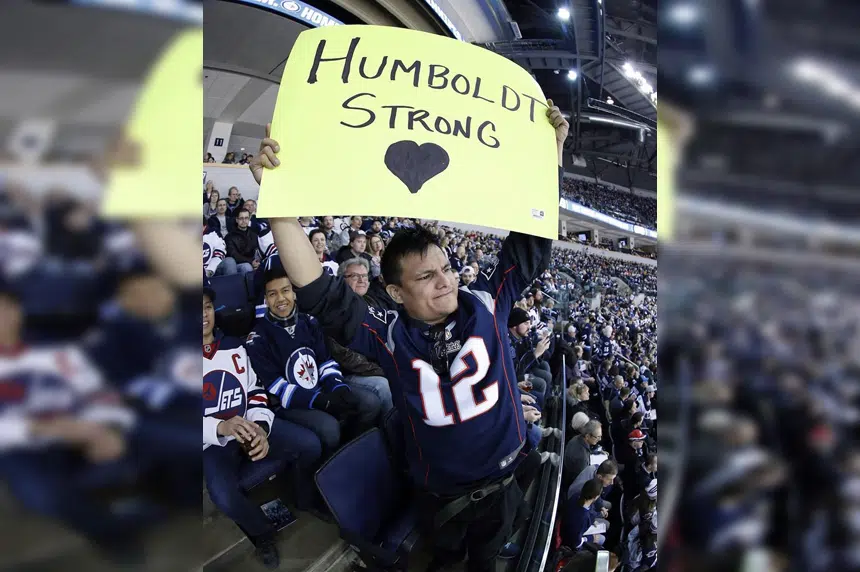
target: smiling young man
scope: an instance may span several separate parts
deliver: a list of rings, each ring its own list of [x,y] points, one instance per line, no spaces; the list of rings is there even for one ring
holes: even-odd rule
[[[419,512],[425,533],[430,535],[435,557],[431,570],[463,559],[468,552],[468,571],[493,571],[498,550],[507,541],[522,494],[514,478],[514,471],[528,453],[526,425],[505,329],[512,306],[524,289],[549,266],[552,240],[511,232],[500,251],[498,264],[485,269],[469,288],[457,289],[457,278],[435,232],[419,226],[396,231],[382,257],[381,268],[387,292],[403,309],[387,312],[370,306],[342,280],[326,275],[296,219],[272,220],[272,230],[288,275],[297,288],[299,309],[316,317],[327,334],[343,345],[378,362],[389,379],[395,406],[400,412],[406,437],[409,472],[419,492]],[[251,170],[259,183],[264,168],[277,168],[278,143],[267,137]],[[569,127],[558,108],[548,101],[547,119],[555,127],[559,164]]]

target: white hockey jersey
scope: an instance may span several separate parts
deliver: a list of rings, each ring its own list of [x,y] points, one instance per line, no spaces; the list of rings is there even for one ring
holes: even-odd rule
[[[203,235],[203,267],[205,272],[214,274],[221,262],[224,260],[226,251],[225,242],[222,237],[215,232],[211,232]]]
[[[33,422],[60,416],[69,416],[95,422],[118,425],[127,429],[135,423],[134,413],[122,403],[118,394],[105,386],[101,374],[91,363],[80,350],[72,346],[50,346],[41,348],[21,348],[0,357],[0,451],[26,447],[41,447],[52,443],[47,439],[34,439],[31,434]]]
[[[252,422],[265,422],[270,432],[274,416],[273,412],[268,406],[268,399],[264,388],[259,385],[257,377],[248,359],[246,351],[239,338],[217,337],[212,345],[203,345],[203,449],[213,446],[225,446],[233,437],[225,437],[217,435],[217,427],[220,422],[239,415]]]

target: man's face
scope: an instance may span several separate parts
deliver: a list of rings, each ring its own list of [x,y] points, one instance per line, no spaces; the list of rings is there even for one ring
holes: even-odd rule
[[[206,337],[211,335],[214,329],[215,323],[215,313],[214,306],[209,297],[204,295],[203,300],[203,307],[202,318],[203,324],[202,328],[203,336]]]
[[[516,334],[520,337],[524,337],[528,334],[530,327],[529,322],[523,322],[515,327]]]
[[[321,233],[315,233],[311,241],[312,244],[316,253],[319,255],[325,252],[326,248],[326,242],[325,235]]]
[[[635,441],[631,441],[631,447],[636,450],[642,449],[643,445],[643,441],[641,440],[637,440]]]
[[[602,439],[602,429],[598,428],[593,435],[591,434],[586,434],[584,437],[585,442],[590,445],[593,446],[597,445]]]
[[[246,200],[243,205],[245,209],[249,211],[250,215],[254,215],[256,213],[257,207],[256,201],[252,200]]]
[[[329,216],[325,216],[322,220],[322,229],[326,231],[327,232],[332,229],[334,225],[333,221],[333,217]]]
[[[474,272],[474,276],[476,280],[476,278],[480,270],[480,268],[477,262],[472,262],[470,266],[471,266]]]
[[[578,396],[579,401],[589,401],[590,399],[590,391],[588,387],[589,386],[585,386]]]
[[[227,207],[227,203],[225,199],[220,199],[217,204],[216,206],[216,210],[218,215],[223,215],[226,213]]]
[[[658,469],[658,464],[656,456],[655,458],[652,463],[651,463],[646,466],[646,470],[651,473],[655,473]]]
[[[618,376],[615,377],[614,384],[615,388],[619,390],[625,386],[625,383],[622,377]]]
[[[480,248],[476,250],[476,254],[475,254],[477,259],[480,260],[483,258],[483,252]]]
[[[530,295],[527,299],[527,304],[528,308],[532,308],[534,305],[535,300],[533,295]]]
[[[369,277],[367,269],[363,265],[357,264],[349,265],[345,270],[344,277],[346,282],[354,292],[360,296],[364,296],[367,292],[369,288]]]
[[[351,224],[353,228],[357,229],[361,227],[363,220],[361,216],[355,216],[351,217]]]
[[[542,301],[543,297],[543,295],[541,291],[537,291],[534,296],[535,300],[535,301],[539,302]]]
[[[380,221],[374,221],[372,224],[372,229],[374,233],[378,233],[382,230],[382,226]]]
[[[248,228],[250,221],[250,215],[246,212],[240,212],[236,218],[237,225],[239,229],[244,230]]]
[[[600,481],[604,488],[605,488],[613,484],[614,481],[617,476],[617,473],[606,475],[602,475],[598,474],[597,477]]]
[[[465,256],[466,251],[465,246],[461,245],[457,247],[457,257],[460,258],[464,258]]]
[[[458,307],[457,292],[457,275],[451,268],[448,258],[439,246],[431,245],[424,254],[410,254],[400,260],[401,272],[401,285],[387,285],[387,291],[397,303],[403,304],[408,314],[415,319],[432,324],[443,322]]]
[[[295,294],[293,290],[292,285],[288,278],[283,277],[269,281],[265,287],[265,301],[268,309],[276,316],[281,318],[285,318],[289,316],[293,309],[295,304]]]
[[[366,248],[366,237],[362,235],[355,239],[352,243],[352,248],[354,252],[359,253],[363,253]]]
[[[237,201],[239,197],[239,192],[237,188],[235,187],[231,187],[228,193],[229,200],[232,204],[233,203]]]
[[[12,298],[0,295],[0,340],[11,343],[16,343],[19,338],[22,324],[22,311],[19,303]]]
[[[568,337],[572,338],[575,337],[575,329],[573,326],[569,326],[567,329],[567,333]]]

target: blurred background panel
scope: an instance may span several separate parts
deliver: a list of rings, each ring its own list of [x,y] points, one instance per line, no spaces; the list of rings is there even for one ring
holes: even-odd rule
[[[200,498],[198,316],[199,274],[193,273],[194,285],[151,256],[151,225],[147,221],[103,220],[98,217],[104,182],[123,131],[149,71],[164,49],[180,32],[202,25],[202,6],[195,2],[31,2],[5,1],[0,19],[0,304],[0,570],[138,569],[187,570],[199,563]],[[200,236],[193,230],[178,237],[171,251],[181,252],[183,240],[198,249]],[[188,149],[188,164],[199,162],[200,148]],[[193,316],[184,310],[190,289],[195,303]],[[190,118],[203,115],[201,106],[186,110]],[[181,229],[181,221],[159,223]],[[189,343],[195,360],[187,362]]]
[[[685,399],[678,411],[692,413],[679,435],[685,471],[672,495],[680,499],[674,510],[663,512],[668,538],[662,558],[681,570],[857,570],[857,480],[858,366],[856,350],[860,337],[857,290],[860,265],[860,174],[853,158],[860,147],[860,46],[855,31],[860,20],[860,6],[853,2],[725,1],[668,0],[660,4],[658,79],[662,101],[693,127],[675,178],[658,181],[675,187],[676,240],[662,244],[659,280],[661,367]]]

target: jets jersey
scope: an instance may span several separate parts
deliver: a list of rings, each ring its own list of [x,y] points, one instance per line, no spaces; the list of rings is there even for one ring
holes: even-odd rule
[[[209,232],[203,236],[203,265],[204,271],[214,273],[225,257],[226,248],[224,240],[215,232]]]
[[[294,311],[293,317],[285,321],[276,320],[268,314],[258,320],[254,329],[249,335],[245,343],[251,362],[263,385],[285,409],[310,409],[320,392],[331,392],[340,387],[345,387],[339,365],[330,356],[321,328],[313,317]]]
[[[259,249],[262,254],[262,261],[277,253],[277,249],[274,242],[274,238],[270,227],[267,226],[258,236],[258,245]]]
[[[613,343],[611,339],[601,333],[599,336],[599,340],[596,345],[595,354],[596,357],[602,360],[610,359],[614,353]]]
[[[243,417],[249,421],[259,423],[268,433],[271,429],[273,418],[273,412],[268,406],[268,400],[264,389],[259,386],[256,374],[249,361],[245,349],[238,338],[223,337],[219,335],[213,344],[203,345],[203,449],[213,446],[224,446],[235,438],[231,437],[218,436],[217,427],[220,422],[238,416]]]
[[[530,327],[535,329],[540,322],[540,315],[537,307],[534,306],[526,311],[530,319]]]
[[[3,354],[0,360],[0,428],[0,451],[26,447],[38,447],[50,444],[48,439],[35,440],[30,433],[31,422],[59,416],[71,416],[92,421],[113,424],[128,428],[133,425],[135,418],[133,412],[122,404],[117,394],[105,387],[101,375],[81,351],[73,347],[44,347],[40,348],[22,348]]]
[[[411,319],[403,313],[372,308],[343,281],[324,273],[312,283],[297,290],[299,308],[317,317],[326,333],[341,344],[374,360],[382,367],[390,384],[395,405],[401,413],[406,436],[409,471],[416,485],[438,494],[457,494],[474,490],[475,485],[510,475],[528,452],[527,435],[515,370],[505,329],[511,308],[525,287],[546,268],[550,260],[551,240],[511,233],[505,242],[497,265],[483,270],[473,284],[458,290],[458,309],[442,324],[431,326]]]

